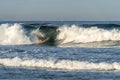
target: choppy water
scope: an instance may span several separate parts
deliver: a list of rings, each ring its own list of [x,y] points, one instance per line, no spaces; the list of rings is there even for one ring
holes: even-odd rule
[[[2,22],[0,26],[0,33],[3,35],[0,35],[0,79],[6,79],[11,80],[15,79],[20,80],[31,80],[35,79],[46,80],[62,80],[60,79],[67,80],[119,80],[120,78],[120,33],[119,24],[120,22],[66,22],[49,22],[49,26],[47,22],[38,22],[41,24],[38,24],[34,22],[24,23],[24,24],[12,22],[7,24]],[[46,42],[41,44],[37,44],[38,40],[36,35],[38,35],[44,38],[49,38]],[[43,26],[43,23],[47,23],[45,24]],[[39,29],[37,28],[40,27]]]

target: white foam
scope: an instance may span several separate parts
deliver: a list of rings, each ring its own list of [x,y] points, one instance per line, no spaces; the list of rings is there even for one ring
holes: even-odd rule
[[[107,30],[95,27],[86,28],[75,26],[77,25],[72,25],[71,27],[67,26],[60,27],[59,29],[58,29],[60,33],[57,35],[57,40],[62,40],[64,41],[60,44],[69,43],[67,42],[79,43],[83,43],[92,42],[101,41],[116,40],[120,40],[120,31],[116,29],[111,30]]]
[[[45,36],[45,34],[41,32],[40,32],[39,28],[38,28],[34,30],[30,33],[37,36],[40,36],[44,38]]]
[[[16,23],[16,24],[11,25],[9,24],[1,24],[0,27],[0,45],[13,45],[26,44],[31,44],[32,43],[29,37],[26,35],[24,30],[23,30],[21,25]]]
[[[21,59],[17,57],[10,59],[8,58],[0,59],[0,64],[4,66],[19,67],[31,67],[44,68],[48,68],[62,70],[60,69],[65,70],[120,70],[120,63],[115,62],[113,63],[107,63],[103,62],[97,63],[88,62],[80,61],[64,60],[62,60],[55,62],[54,60],[50,60],[36,59]]]

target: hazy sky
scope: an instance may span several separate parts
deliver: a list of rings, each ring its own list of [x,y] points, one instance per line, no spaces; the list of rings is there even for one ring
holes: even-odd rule
[[[110,20],[120,21],[120,0],[0,0],[0,20],[20,20],[26,20],[33,21],[31,20],[40,21],[46,21],[44,20],[51,21],[49,20],[56,21],[56,20],[59,21],[69,20],[85,21],[85,20],[89,21],[93,21],[99,20],[97,21],[103,20],[112,21]]]

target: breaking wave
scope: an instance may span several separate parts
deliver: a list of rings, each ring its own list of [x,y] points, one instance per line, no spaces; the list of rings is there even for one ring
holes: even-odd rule
[[[80,61],[64,60],[56,61],[52,60],[36,59],[21,59],[17,57],[11,59],[9,58],[0,59],[0,65],[3,66],[15,67],[19,67],[34,68],[47,68],[51,69],[66,70],[120,70],[120,63],[116,62],[112,63],[101,62],[99,63],[95,63],[84,61]]]
[[[30,39],[31,37],[27,35],[27,31],[25,31],[21,25],[16,23],[17,24],[1,24],[0,27],[0,35],[1,33],[0,38],[0,45],[18,45],[27,44],[31,44],[34,42]]]
[[[57,36],[58,41],[59,40],[62,40],[62,43],[61,44],[73,42],[71,43],[86,43],[91,42],[106,41],[119,41],[120,39],[120,31],[117,29],[108,30],[106,29],[101,28],[93,27],[86,28],[77,26],[75,25],[70,26],[72,27],[66,26],[61,27],[57,30],[60,32]]]
[[[120,41],[120,30],[115,28],[110,29],[100,28],[96,26],[97,27],[81,27],[76,25],[66,26],[66,25],[58,27],[48,26],[42,26],[38,27],[40,26],[35,27],[30,25],[24,25],[16,23],[14,24],[1,24],[0,27],[0,34],[3,34],[1,35],[0,36],[0,45],[16,45],[33,44],[38,44],[39,42],[38,43],[38,38],[36,37],[39,37],[43,39],[44,41],[45,42],[41,44],[49,44],[58,45],[68,43],[74,43],[72,44],[81,43],[87,43],[94,42],[111,41]]]

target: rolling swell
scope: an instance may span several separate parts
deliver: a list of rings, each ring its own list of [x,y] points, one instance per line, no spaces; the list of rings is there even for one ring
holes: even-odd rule
[[[87,28],[90,27],[94,27],[92,26],[105,29],[114,29],[112,28],[120,29],[120,25],[118,24],[83,24],[82,26]]]

